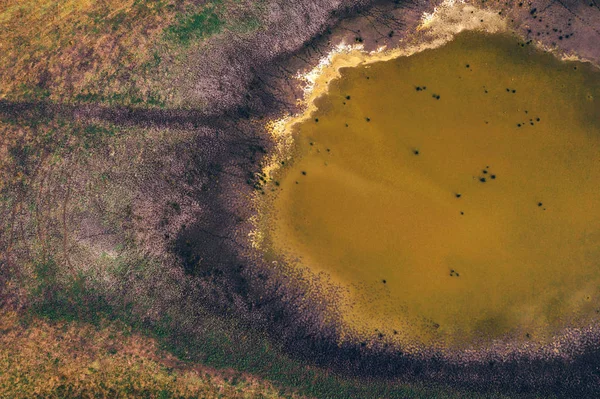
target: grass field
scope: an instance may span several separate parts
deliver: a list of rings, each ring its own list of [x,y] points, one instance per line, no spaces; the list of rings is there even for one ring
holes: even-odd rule
[[[358,377],[305,361],[280,343],[269,329],[277,315],[269,314],[262,297],[243,296],[244,285],[236,292],[220,268],[190,250],[191,268],[175,244],[202,249],[205,241],[216,240],[215,253],[226,252],[224,242],[234,241],[228,234],[222,236],[198,223],[207,220],[225,226],[213,215],[242,224],[249,215],[227,214],[231,186],[248,188],[266,150],[262,135],[263,112],[277,112],[287,104],[274,96],[282,86],[296,85],[295,70],[319,61],[337,17],[357,11],[354,3],[266,0],[124,0],[4,0],[0,6],[0,396],[10,398],[48,397],[249,398],[500,398],[504,396],[473,391],[471,383],[459,386]],[[369,26],[391,39],[384,10],[364,15]],[[200,233],[187,239],[183,232],[199,226]],[[354,28],[343,29],[347,35],[359,37]]]

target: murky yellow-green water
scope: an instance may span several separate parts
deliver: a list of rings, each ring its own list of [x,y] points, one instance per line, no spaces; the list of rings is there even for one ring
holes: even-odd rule
[[[558,61],[507,36],[466,33],[441,48],[368,66],[344,69],[341,78],[331,83],[329,92],[317,100],[318,111],[307,121],[296,126],[294,157],[278,173],[275,195],[268,211],[268,246],[316,272],[327,272],[335,282],[347,288],[352,305],[344,306],[346,321],[364,331],[380,331],[403,341],[461,343],[510,335],[540,341],[567,324],[582,323],[600,310],[600,74],[586,64]]]

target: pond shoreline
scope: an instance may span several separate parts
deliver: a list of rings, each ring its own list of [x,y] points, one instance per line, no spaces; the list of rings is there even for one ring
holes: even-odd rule
[[[563,386],[559,379],[569,379],[567,375],[577,372],[567,369],[567,364],[573,360],[576,364],[579,352],[590,353],[596,350],[595,339],[597,333],[587,334],[575,331],[569,333],[555,344],[563,348],[562,355],[557,357],[557,352],[550,347],[542,352],[523,352],[521,348],[514,347],[508,351],[513,354],[500,355],[508,348],[498,349],[483,356],[476,353],[464,354],[455,354],[450,362],[443,366],[446,361],[439,358],[435,352],[414,358],[398,353],[389,353],[388,349],[374,345],[371,354],[358,342],[343,349],[335,349],[335,332],[336,328],[332,326],[330,331],[316,334],[323,337],[311,343],[288,342],[286,346],[293,352],[306,354],[307,344],[313,354],[310,359],[324,366],[335,364],[337,368],[355,373],[382,377],[396,375],[411,376],[418,379],[425,375],[437,381],[453,380],[457,385],[462,385],[464,381],[478,380],[481,388],[492,387],[507,389],[511,387],[512,369],[520,364],[524,367],[531,367],[532,362],[539,363],[539,371],[528,370],[534,374],[549,368],[543,363],[552,364],[552,372],[544,371],[545,378],[539,380],[524,378],[521,382],[523,389],[543,389],[556,390],[554,385]],[[301,51],[303,63],[308,64],[301,70],[310,71],[311,62],[305,62],[312,59],[312,65],[316,65],[323,59],[323,55],[335,49],[335,43],[346,43],[359,44],[365,52],[376,51],[386,39],[382,39],[379,31],[378,39],[372,39],[363,31],[371,25],[363,21],[369,17],[357,17],[340,23],[341,34],[336,28],[331,29],[329,36],[317,39],[315,43],[310,43],[305,50]],[[573,53],[580,49],[584,55],[583,59],[597,65],[600,58],[600,48],[589,47],[589,44],[572,41],[561,41],[560,46],[552,44],[552,39],[543,37],[537,46],[549,50],[566,59],[573,59]],[[504,12],[513,18],[509,23],[509,28],[522,38],[524,45],[530,45],[528,17],[533,15],[516,6]],[[421,22],[422,11],[410,7],[401,25],[416,28]],[[292,94],[288,92],[286,112],[293,114],[298,113],[298,104],[306,104],[311,102],[297,102],[301,97],[297,90]],[[566,9],[562,12],[551,13],[549,20],[557,20],[572,12]],[[289,64],[297,66],[299,56],[293,56]],[[297,82],[300,87],[313,83],[306,80]],[[349,369],[342,364],[350,364],[355,362],[359,363]],[[451,371],[452,377],[444,371],[445,366]],[[247,225],[244,234],[252,233]],[[287,65],[285,70],[295,70]],[[333,357],[337,360],[323,360]],[[393,36],[402,35],[395,32]],[[317,50],[320,46],[326,49]]]

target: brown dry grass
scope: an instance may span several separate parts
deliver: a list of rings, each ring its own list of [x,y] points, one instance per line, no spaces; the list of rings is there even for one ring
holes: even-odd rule
[[[169,29],[180,25],[191,15],[199,15],[204,12],[213,15],[216,26],[204,32],[209,36],[220,32],[222,28],[241,34],[258,28],[261,1],[219,0],[200,1],[192,0],[157,1],[145,0],[2,0],[0,4],[0,99],[19,100],[40,99],[65,102],[100,102],[110,104],[145,106],[160,106],[169,103],[173,89],[164,81],[168,76],[183,72],[173,66],[183,61],[190,49],[185,43],[169,40]],[[207,37],[191,35],[195,47]],[[204,22],[190,29],[201,29]]]
[[[42,397],[46,398],[71,397],[89,398],[118,397],[122,398],[139,397],[263,398],[281,398],[277,390],[269,383],[244,375],[223,372],[199,366],[192,368],[178,361],[170,355],[160,351],[155,341],[109,324],[100,328],[81,323],[60,323],[52,324],[36,318],[27,326],[20,325],[17,313],[3,313],[0,319],[0,398],[19,398]]]
[[[99,89],[106,93],[117,93],[122,90],[121,85],[131,86],[134,82],[128,82],[131,72],[149,59],[153,41],[174,18],[174,12],[165,12],[165,2],[149,2],[130,0],[68,0],[58,2],[54,0],[8,0],[0,3],[0,79],[1,85],[0,98],[12,98],[25,95],[34,98],[49,96],[52,100],[66,100],[69,96]]]

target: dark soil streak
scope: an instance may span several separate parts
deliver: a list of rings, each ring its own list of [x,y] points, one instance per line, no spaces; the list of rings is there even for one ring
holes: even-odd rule
[[[203,126],[219,128],[223,126],[223,118],[208,116],[201,112],[194,110],[169,110],[122,107],[109,107],[97,105],[60,104],[48,102],[19,102],[4,100],[0,100],[0,117],[9,118],[16,116],[26,116],[32,118],[39,118],[50,119],[58,117],[69,119],[101,120],[124,126],[146,126],[184,128]]]

